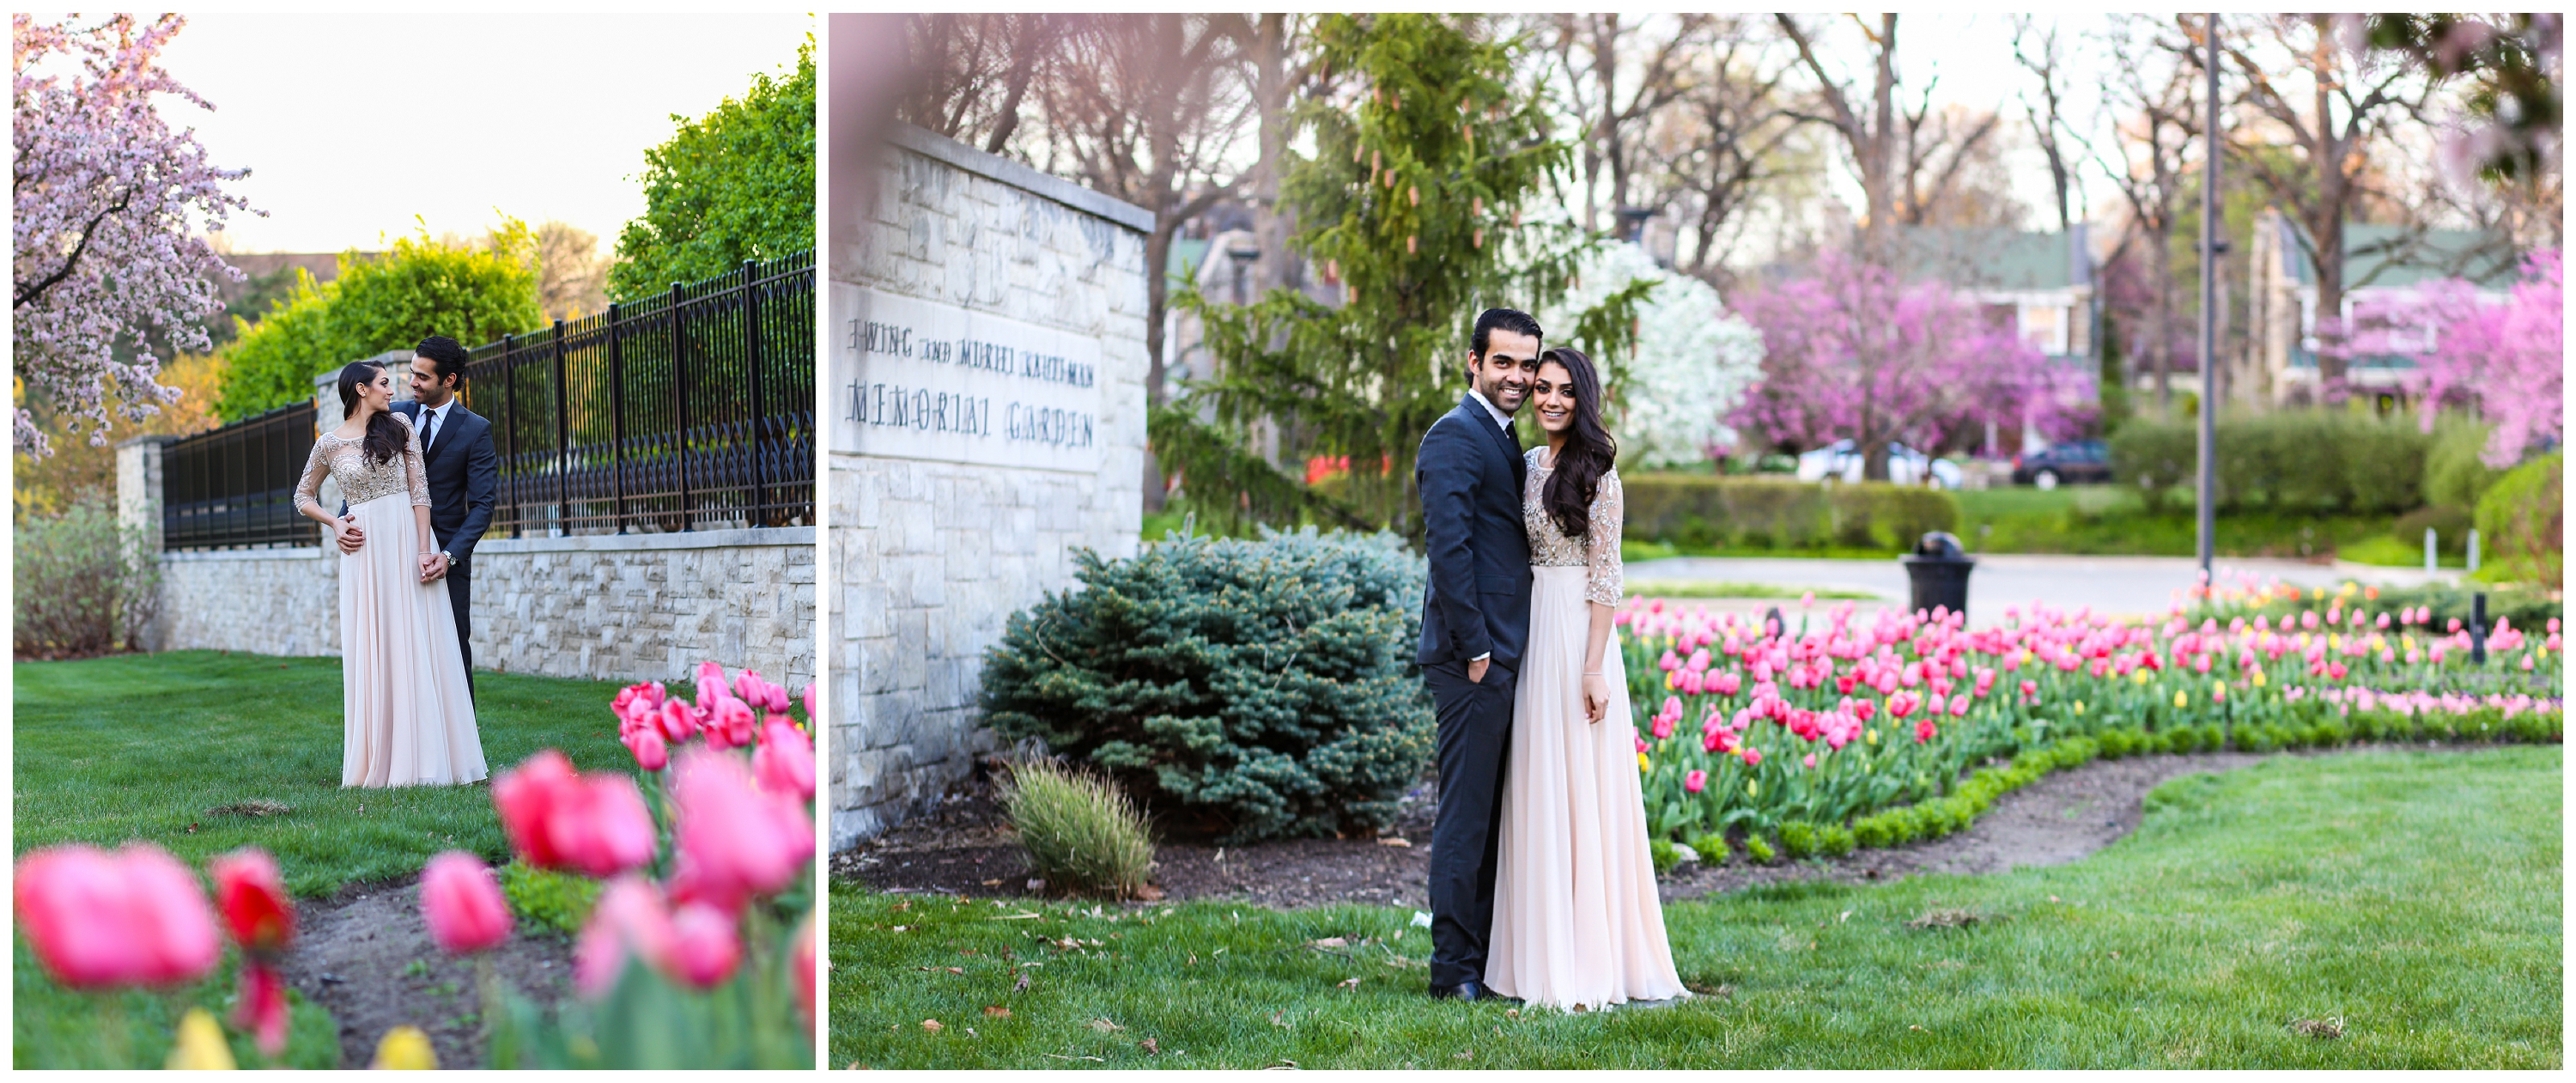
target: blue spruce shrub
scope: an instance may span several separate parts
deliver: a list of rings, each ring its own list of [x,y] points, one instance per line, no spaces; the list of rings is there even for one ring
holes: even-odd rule
[[[1392,823],[1402,794],[1425,770],[1434,746],[1433,709],[1410,661],[1419,638],[1425,569],[1392,535],[1320,534],[1308,528],[1249,540],[1174,536],[1127,560],[1077,554],[1079,588],[1055,594],[1010,618],[1001,642],[988,651],[979,702],[987,722],[1006,740],[1038,738],[1057,756],[1099,767],[1148,804],[1167,833],[1204,835],[1231,844],[1274,838],[1372,834]]]

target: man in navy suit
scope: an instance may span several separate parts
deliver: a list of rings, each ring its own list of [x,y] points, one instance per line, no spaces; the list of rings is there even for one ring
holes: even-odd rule
[[[1500,793],[1517,677],[1529,619],[1531,573],[1521,504],[1526,464],[1511,422],[1537,371],[1543,331],[1534,319],[1518,310],[1488,309],[1475,322],[1465,367],[1470,387],[1457,408],[1436,421],[1420,444],[1416,480],[1423,504],[1429,572],[1418,661],[1436,708],[1439,801],[1430,854],[1429,891],[1432,915],[1431,995],[1472,1001],[1485,997],[1483,973],[1493,914],[1501,814]]]
[[[470,692],[473,672],[470,635],[471,553],[493,518],[497,492],[497,459],[489,421],[465,408],[456,395],[464,380],[468,353],[460,343],[446,336],[430,336],[417,345],[409,379],[414,401],[394,404],[393,409],[413,417],[422,443],[426,481],[432,501],[431,524],[441,551],[422,558],[422,580],[445,579],[450,598]]]

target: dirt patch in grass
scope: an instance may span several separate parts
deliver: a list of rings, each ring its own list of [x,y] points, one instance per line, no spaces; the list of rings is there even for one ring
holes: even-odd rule
[[[331,1012],[338,1026],[342,1068],[366,1068],[382,1035],[394,1026],[411,1025],[428,1032],[442,1068],[484,1067],[480,996],[473,962],[449,958],[430,938],[419,911],[417,882],[352,885],[326,900],[299,902],[300,936],[283,969],[290,985]],[[500,980],[538,1004],[552,1004],[570,996],[572,939],[557,932],[534,930],[522,919],[512,939],[489,955]]]
[[[2072,862],[2098,851],[2137,828],[2147,792],[2180,775],[2229,770],[2265,758],[2260,754],[2222,752],[2103,760],[2051,774],[2001,799],[1965,832],[1897,848],[1859,850],[1846,857],[1749,866],[1739,854],[1716,869],[1684,864],[1660,882],[1666,902],[1789,881],[1881,882],[1921,874],[1986,874]],[[1427,781],[1404,798],[1393,833],[1385,838],[1291,840],[1231,848],[1171,842],[1159,847],[1154,881],[1170,900],[1232,899],[1279,910],[1354,902],[1427,908],[1426,875],[1437,788]],[[832,875],[883,891],[990,897],[1022,897],[1046,894],[1031,886],[1023,857],[981,782],[954,791],[934,810],[831,858]],[[2285,755],[2368,754],[2369,749],[2350,749]]]

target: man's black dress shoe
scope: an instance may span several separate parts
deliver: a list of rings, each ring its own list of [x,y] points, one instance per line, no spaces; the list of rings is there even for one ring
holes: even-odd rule
[[[1436,999],[1454,999],[1471,1002],[1488,998],[1492,995],[1478,981],[1468,980],[1452,985],[1432,985],[1429,989],[1429,995]]]

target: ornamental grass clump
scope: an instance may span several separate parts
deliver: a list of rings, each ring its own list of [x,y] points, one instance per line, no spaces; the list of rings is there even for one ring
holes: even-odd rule
[[[1038,759],[1014,765],[999,793],[1000,803],[1015,828],[1032,872],[1058,890],[1122,899],[1136,896],[1146,887],[1155,849],[1142,814],[1114,783],[1095,774],[1069,769],[1051,760]]]
[[[1248,540],[1173,536],[1126,560],[1079,554],[1079,588],[1054,594],[1011,617],[1002,639],[987,655],[980,702],[986,720],[1006,742],[1035,738],[1067,762],[1103,771],[1152,811],[1162,830],[1234,844],[1284,837],[1372,837],[1393,823],[1400,799],[1428,766],[1435,736],[1431,706],[1412,662],[1419,639],[1425,568],[1393,535],[1320,534],[1311,529]]]

